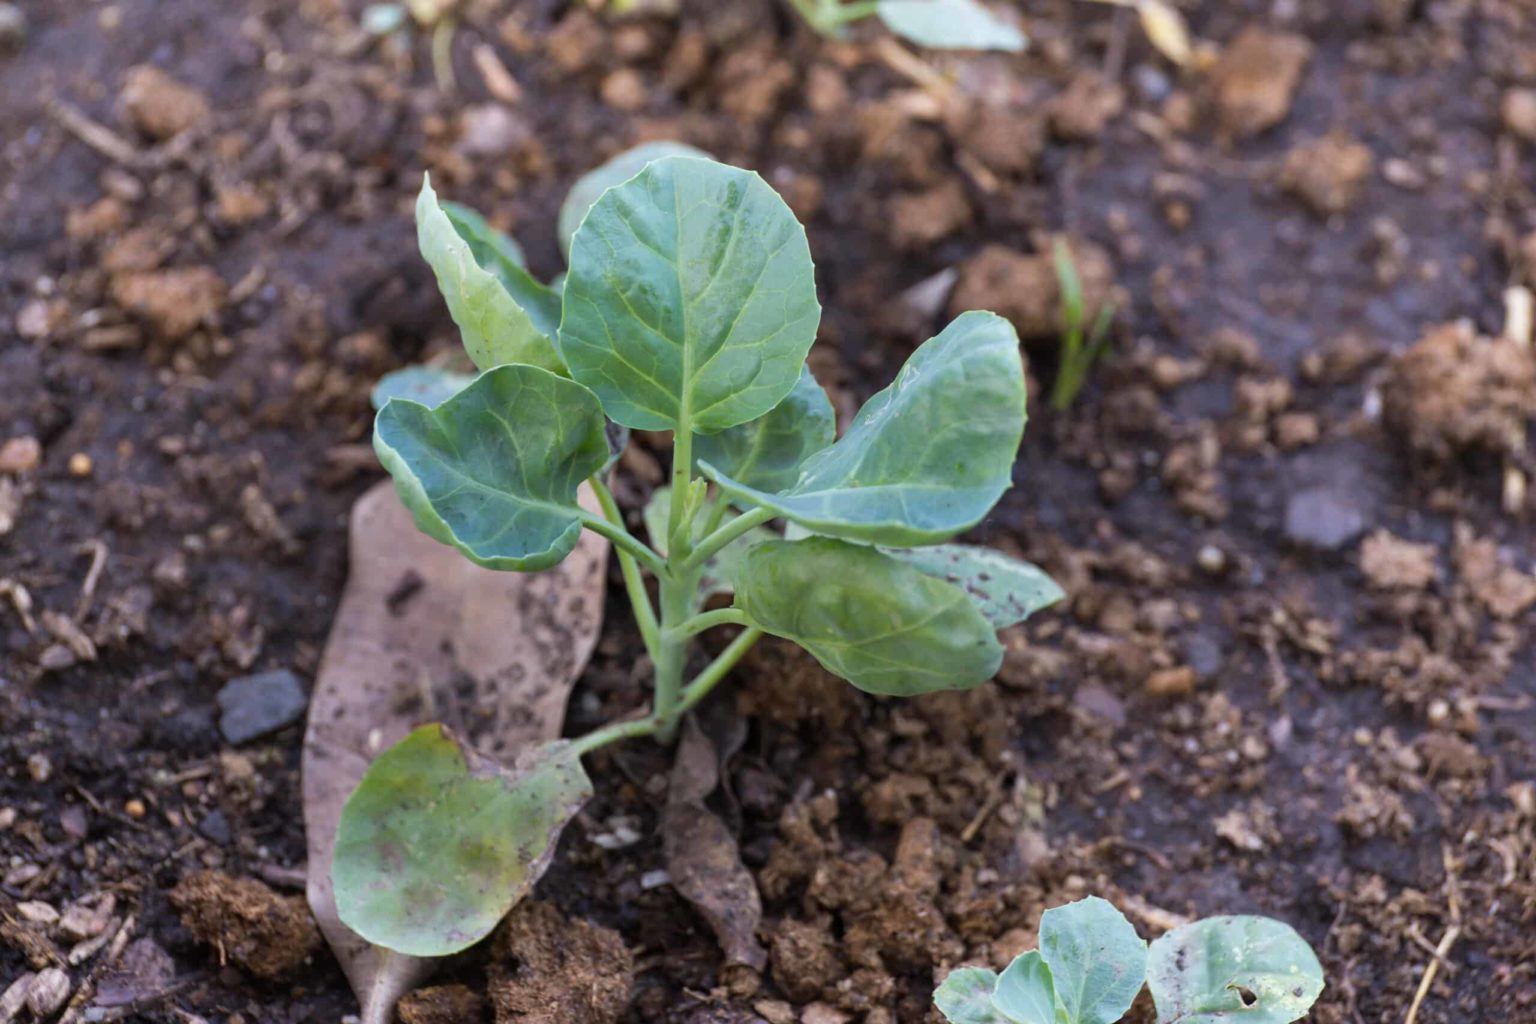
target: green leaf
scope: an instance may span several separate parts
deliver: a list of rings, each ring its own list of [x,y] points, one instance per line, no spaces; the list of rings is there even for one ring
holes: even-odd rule
[[[714,595],[734,593],[746,552],[755,545],[779,539],[775,533],[765,527],[754,527],[711,556],[705,563],[699,586],[699,603]],[[660,487],[655,490],[642,512],[645,527],[653,549],[665,555],[670,513],[671,487]],[[708,505],[700,508],[693,524],[693,541],[701,540],[709,511]],[[728,514],[723,522],[736,518],[734,514]]]
[[[536,571],[559,563],[574,546],[582,527],[583,512],[577,504],[576,487],[610,459],[604,421],[595,397],[582,386],[541,368],[515,364],[493,368],[436,408],[397,398],[387,403],[375,420],[374,448],[419,528],[441,542],[453,545],[478,564],[495,569]]]
[[[1309,944],[1288,925],[1272,919],[1254,916],[1225,916],[1200,920],[1170,931],[1151,944],[1147,978],[1161,1024],[1288,1024],[1303,1017],[1324,989],[1323,969]]]
[[[1022,51],[1028,40],[1017,28],[999,18],[975,0],[880,0],[877,10],[881,19],[890,30],[917,44],[930,48]]]
[[[670,157],[652,163],[631,180],[604,193],[584,219],[573,240],[558,345],[573,377],[596,392],[610,418],[633,428],[674,430],[683,422],[697,433],[713,433],[764,416],[793,390],[815,335],[820,314],[806,234],[782,199],[755,173],[691,157]]]
[[[1017,336],[1010,323],[990,312],[965,312],[912,354],[892,385],[869,399],[841,440],[806,459],[794,487],[775,495],[744,485],[710,463],[701,462],[700,469],[737,501],[763,506],[818,533],[868,543],[902,546],[938,543],[978,523],[1011,484],[1013,463],[1026,421],[1024,377]]]
[[[1064,592],[1045,572],[1033,564],[1012,558],[992,548],[954,544],[944,544],[929,547],[881,550],[926,574],[955,584],[967,593],[995,630],[1002,630],[1063,599]]]
[[[999,976],[991,970],[973,967],[962,967],[952,971],[934,991],[934,1003],[950,1024],[1011,1024],[1008,1020],[993,1007],[992,993]]]
[[[776,493],[793,485],[806,458],[832,444],[836,435],[836,418],[830,401],[807,367],[802,367],[800,377],[788,396],[763,417],[717,433],[697,436],[694,443],[694,455],[697,460],[707,461],[723,473],[745,486]]]
[[[992,1004],[1015,1024],[1066,1024],[1064,1012],[1058,1005],[1051,972],[1038,951],[1033,950],[1016,957],[999,977],[991,997]]]
[[[1004,654],[989,623],[960,588],[926,575],[872,548],[815,536],[806,540],[765,542],[750,548],[738,577],[736,603],[759,628],[805,647],[826,669],[871,693],[902,696],[974,686],[994,676]]]
[[[384,404],[394,398],[406,399],[433,408],[450,398],[472,382],[475,376],[429,366],[411,366],[385,375],[375,386],[370,395],[371,404],[376,411],[383,408]]]
[[[512,771],[478,755],[436,723],[416,729],[374,761],[341,812],[331,871],[341,921],[369,942],[413,957],[446,956],[468,947],[487,935],[544,872],[561,830],[593,794],[591,784],[577,756],[563,740],[531,749]]]
[[[478,264],[490,272],[497,273],[498,264],[508,264],[526,271],[526,256],[515,239],[496,229],[477,211],[464,204],[446,200],[439,203],[460,237],[469,244]]]
[[[481,268],[496,277],[513,300],[526,311],[535,326],[551,343],[557,331],[561,314],[561,301],[557,291],[540,283],[527,272],[524,254],[515,240],[491,227],[479,213],[464,205],[452,202],[443,202],[441,206],[459,236],[469,245],[472,256]]]
[[[622,152],[576,180],[560,209],[557,222],[557,237],[562,252],[569,261],[572,237],[595,202],[610,188],[624,183],[639,173],[649,163],[669,156],[688,156],[710,159],[710,154],[691,146],[670,140],[658,140],[639,144]]]
[[[1064,1013],[1064,1024],[1115,1024],[1129,1009],[1146,978],[1147,946],[1123,915],[1110,902],[1094,896],[1043,913],[1040,926],[1040,953],[1053,978],[1056,997]]]
[[[493,251],[495,247],[481,237],[473,245],[461,235],[453,220],[440,204],[426,177],[416,207],[418,245],[423,256],[430,264],[455,323],[459,326],[466,350],[477,367],[485,369],[509,363],[523,363],[564,372],[549,333],[541,329],[530,311],[509,292],[501,277],[481,266],[475,254]],[[521,269],[503,259],[494,264],[507,273]]]

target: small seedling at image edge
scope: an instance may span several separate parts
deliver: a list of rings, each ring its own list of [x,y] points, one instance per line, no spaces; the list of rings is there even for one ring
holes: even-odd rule
[[[813,31],[829,38],[840,38],[849,25],[872,18],[878,19],[890,31],[918,45],[935,49],[1023,51],[1027,38],[1016,27],[1000,18],[977,0],[788,0]]]
[[[1037,567],[950,539],[980,522],[1009,487],[1026,419],[1025,381],[1015,329],[992,312],[965,312],[912,354],[893,382],[866,402],[839,440],[830,400],[804,364],[821,319],[806,233],[781,198],[756,174],[715,162],[675,143],[657,143],[621,156],[576,184],[558,223],[570,266],[558,292],[532,278],[515,246],[470,210],[440,202],[427,182],[417,203],[418,238],[479,375],[420,368],[388,377],[376,391],[375,449],[420,529],[490,569],[534,572],[560,563],[587,529],[611,540],[654,678],[649,712],[527,751],[510,770],[487,764],[443,725],[424,725],[378,756],[342,812],[332,869],[338,910],[345,923],[374,945],[416,956],[445,956],[479,941],[537,880],[562,829],[592,794],[580,757],[611,743],[645,736],[669,743],[683,716],[717,686],[765,632],[799,644],[829,670],[873,695],[905,696],[974,686],[994,676],[1004,653],[996,633],[1062,598],[1062,591]],[[605,481],[632,429],[672,432],[672,477],[643,511],[645,538],[631,534]],[[693,638],[721,626],[740,631],[708,665],[689,673]]]
[[[1261,916],[1210,917],[1173,929],[1147,946],[1124,916],[1106,899],[1089,898],[1047,911],[1041,916],[1038,948],[1019,955],[1000,974],[985,968],[965,967],[952,971],[933,993],[936,1006],[951,1024],[1116,1024],[1130,1008],[1144,984],[1150,989],[1159,1024],[1288,1024],[1303,1017],[1324,989],[1322,969],[1312,948],[1289,925]]]

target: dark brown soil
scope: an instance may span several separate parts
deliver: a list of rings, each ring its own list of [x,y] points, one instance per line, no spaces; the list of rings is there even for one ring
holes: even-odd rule
[[[1131,11],[1059,0],[1023,4],[1034,46],[1024,57],[919,55],[942,76],[914,75],[870,26],[843,44],[816,40],[771,0],[684,4],[679,16],[611,17],[578,2],[467,0],[454,52],[457,92],[434,85],[425,37],[398,49],[361,36],[354,0],[124,0],[86,5],[20,0],[31,31],[0,63],[0,982],[58,968],[73,1002],[144,1021],[334,1021],[355,1008],[340,971],[321,947],[274,981],[171,899],[173,887],[210,868],[297,899],[303,874],[297,725],[234,749],[221,738],[215,694],[228,679],[283,668],[309,683],[345,577],[346,511],[379,472],[368,448],[368,388],[380,374],[454,345],[449,319],[415,250],[409,203],[423,172],[518,236],[541,276],[559,271],[554,214],[573,177],[636,140],[673,136],[762,171],[808,223],[827,320],[812,364],[846,416],[938,325],[950,302],[941,272],[1025,323],[1035,383],[1051,383],[1053,304],[1036,300],[1053,235],[1064,234],[1120,312],[1114,352],[1064,415],[1037,401],[1013,489],[975,538],[1040,561],[1068,588],[1070,602],[1015,633],[1000,679],[971,692],[887,703],[845,688],[791,649],[769,644],[737,674],[749,734],[717,800],[763,893],[766,972],[723,971],[713,931],[656,875],[668,759],[639,744],[594,759],[598,798],[570,830],[538,896],[586,953],[557,999],[608,1021],[624,999],[597,954],[635,963],[627,1021],[926,1022],[934,978],[964,960],[997,963],[1030,946],[1041,909],[1093,891],[1117,900],[1147,937],[1193,914],[1261,912],[1289,920],[1319,948],[1330,984],[1312,1019],[1347,1024],[1403,1021],[1436,944],[1459,928],[1417,1018],[1420,1024],[1536,1021],[1536,595],[1528,354],[1503,341],[1506,286],[1536,284],[1536,10],[1515,0],[1180,3],[1197,35],[1218,47],[1211,70],[1176,74],[1147,44]],[[481,950],[447,967],[420,1009],[530,1020],[515,961]],[[607,633],[571,707],[572,731],[640,703],[633,634],[615,586]],[[632,508],[653,485],[654,451],[627,458],[620,493]],[[592,835],[638,834],[619,850]]]

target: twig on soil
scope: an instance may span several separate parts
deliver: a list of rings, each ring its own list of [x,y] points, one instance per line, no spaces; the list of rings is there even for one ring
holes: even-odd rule
[[[85,542],[77,549],[82,553],[90,553],[92,560],[83,582],[74,615],[77,622],[83,622],[92,604],[97,587],[109,553],[106,544],[97,537]]]
[[[960,837],[963,843],[970,843],[975,837],[985,822],[996,810],[1001,804],[1003,797],[1003,781],[1001,776],[994,776],[989,791],[980,808],[972,819],[962,831]]]
[[[1461,935],[1462,927],[1462,916],[1454,858],[1448,845],[1442,845],[1442,858],[1446,875],[1445,887],[1450,924],[1427,964],[1412,1002],[1404,1019],[1404,1024],[1415,1024],[1420,1009],[1442,964]]]
[[[1504,335],[1522,347],[1529,349],[1532,345],[1533,321],[1536,317],[1536,299],[1527,287],[1516,285],[1505,290],[1504,297],[1506,315]],[[1528,479],[1524,471],[1512,461],[1506,460],[1503,477],[1502,505],[1507,514],[1518,515],[1526,505]],[[1522,429],[1517,440],[1519,452],[1525,451],[1527,439]]]
[[[112,160],[135,168],[140,167],[145,161],[144,155],[124,138],[91,118],[78,108],[56,97],[51,97],[47,100],[46,107],[51,116],[65,129],[89,147]]]

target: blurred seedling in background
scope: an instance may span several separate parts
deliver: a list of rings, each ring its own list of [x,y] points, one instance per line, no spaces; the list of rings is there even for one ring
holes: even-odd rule
[[[1169,931],[1148,946],[1122,914],[1105,899],[1090,897],[1042,914],[1038,947],[1015,958],[1002,973],[968,966],[953,970],[933,993],[936,1006],[951,1024],[1116,1024],[1132,1006],[1144,984],[1150,989],[1159,1024],[1289,1024],[1304,1016],[1324,989],[1323,971],[1310,945],[1287,924],[1261,916],[1230,916],[1202,919]]]
[[[1107,350],[1116,309],[1112,303],[1105,301],[1100,307],[1091,328],[1087,328],[1085,304],[1081,278],[1067,242],[1058,236],[1053,242],[1053,257],[1062,300],[1063,330],[1060,348],[1060,360],[1051,396],[1052,408],[1061,413],[1072,405],[1094,365]]]
[[[431,57],[435,80],[442,92],[453,92],[456,88],[451,56],[458,23],[457,14],[458,0],[402,0],[398,2],[374,3],[365,8],[361,15],[361,25],[369,34],[383,38],[403,39],[413,23],[420,29],[431,33]]]
[[[342,812],[331,871],[341,921],[376,946],[417,957],[449,955],[482,939],[538,878],[561,831],[593,792],[580,757],[617,741],[648,736],[670,743],[684,715],[708,695],[765,632],[799,644],[834,674],[875,695],[902,696],[973,687],[995,675],[1004,654],[996,633],[1063,597],[1042,570],[989,549],[948,542],[981,521],[1010,486],[1027,412],[1019,341],[1012,324],[991,312],[967,311],[913,353],[891,385],[868,400],[839,440],[831,402],[805,365],[821,315],[806,234],[786,204],[761,178],[674,143],[655,143],[622,155],[577,183],[559,216],[558,233],[570,266],[557,291],[532,277],[514,244],[465,207],[442,203],[426,182],[417,203],[418,238],[479,376],[422,368],[394,375],[376,389],[375,449],[420,529],[485,568],[533,573],[561,563],[588,529],[612,542],[654,680],[650,711],[524,752],[514,767],[487,762],[442,725],[424,725],[376,758]],[[631,533],[607,483],[632,429],[672,433],[672,476],[643,512],[644,538]],[[691,658],[693,637],[722,626],[738,631],[702,668]]]
[[[841,38],[848,26],[872,18],[880,20],[888,30],[918,45],[938,49],[996,50],[1018,52],[1025,48],[1026,38],[1021,31],[975,0],[816,0],[788,0],[814,31],[828,38]]]

